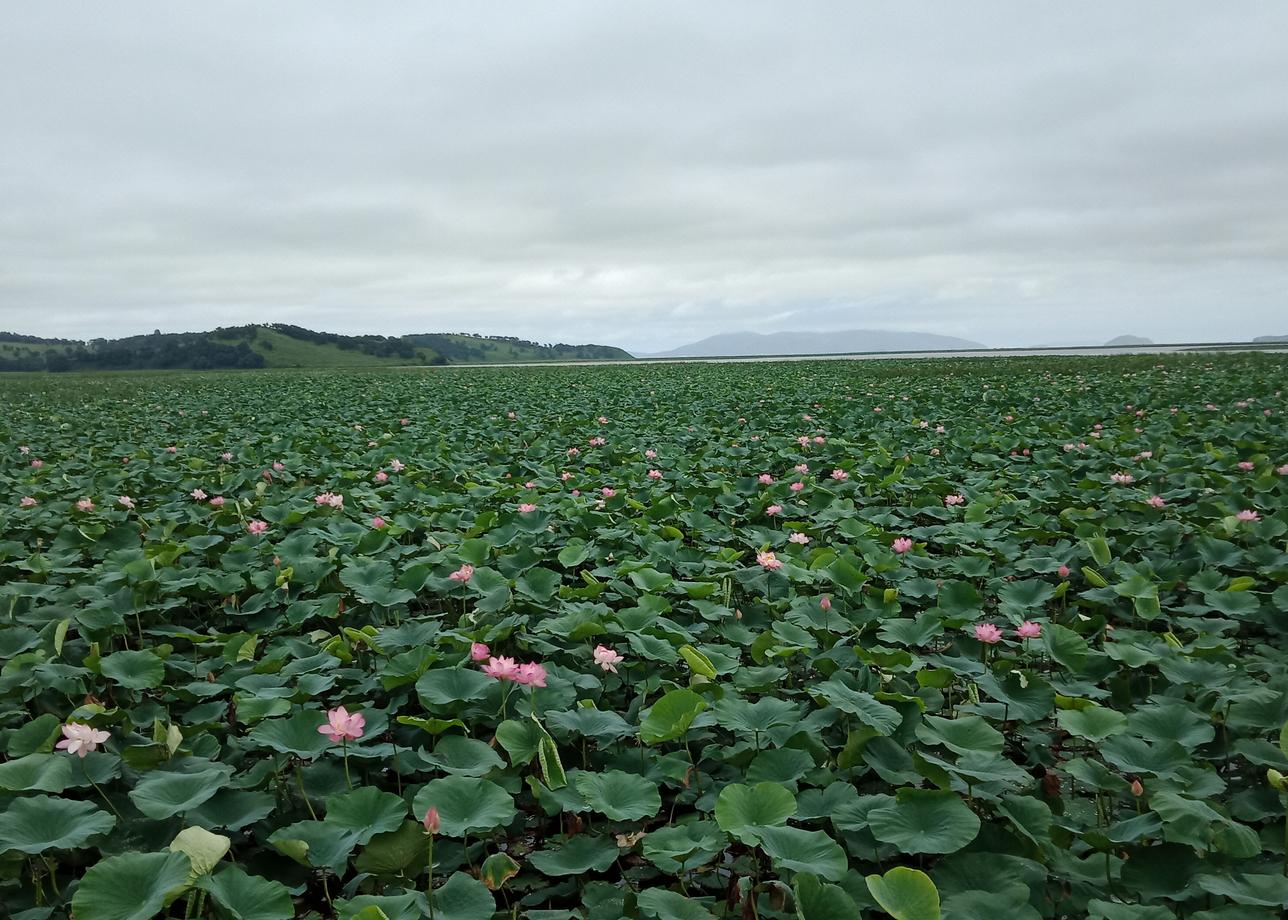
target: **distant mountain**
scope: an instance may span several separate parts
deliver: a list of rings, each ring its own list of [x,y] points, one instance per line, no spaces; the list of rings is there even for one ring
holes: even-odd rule
[[[646,357],[703,357],[838,354],[912,351],[974,350],[988,347],[980,343],[956,337],[926,333],[860,329],[834,332],[783,332],[766,334],[739,332],[718,334],[681,347]]]
[[[1252,341],[1255,343],[1265,344],[1274,343],[1288,343],[1288,335],[1264,335],[1255,337]]]
[[[1151,339],[1133,335],[1121,335],[1112,339],[1105,343],[1104,347],[1131,346],[1143,346],[1156,344]]]
[[[317,332],[285,323],[220,328],[207,332],[146,335],[85,341],[45,338],[0,332],[0,371],[61,371],[326,367],[345,367],[629,359],[633,356],[617,347],[596,345],[541,344],[516,338],[465,334],[426,334],[397,337],[372,335],[354,336]]]

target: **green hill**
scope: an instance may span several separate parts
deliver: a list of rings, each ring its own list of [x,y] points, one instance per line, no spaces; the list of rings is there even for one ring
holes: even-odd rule
[[[541,344],[510,337],[492,337],[467,334],[422,334],[397,337],[368,335],[356,336],[317,332],[293,325],[273,324],[218,328],[209,332],[148,335],[86,341],[50,339],[0,332],[0,371],[64,371],[85,370],[360,367],[556,361],[561,360],[619,360],[633,357],[619,348],[596,345]]]

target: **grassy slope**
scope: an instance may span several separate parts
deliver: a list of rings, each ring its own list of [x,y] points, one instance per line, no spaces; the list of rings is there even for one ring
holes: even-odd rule
[[[419,362],[397,357],[384,358],[366,354],[356,350],[341,349],[337,346],[304,341],[270,330],[261,328],[250,347],[265,358],[266,366],[272,368],[297,367],[372,367],[414,364]],[[427,362],[433,355],[429,349],[417,349]],[[238,340],[230,339],[224,340],[234,344]],[[264,347],[266,343],[271,343],[271,348]]]

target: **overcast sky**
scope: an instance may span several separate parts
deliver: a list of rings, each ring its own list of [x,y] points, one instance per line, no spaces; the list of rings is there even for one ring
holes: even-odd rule
[[[936,331],[1000,345],[1102,340],[1127,332],[1165,341],[1224,340],[1288,331],[1288,4],[1187,2],[1025,3],[626,3],[458,4],[318,2],[119,3],[10,3],[0,25],[0,330],[81,338],[277,321],[342,332],[472,331],[659,351],[718,331],[871,328]]]

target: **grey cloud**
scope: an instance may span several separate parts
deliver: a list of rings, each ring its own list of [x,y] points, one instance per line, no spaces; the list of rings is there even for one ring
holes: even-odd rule
[[[11,9],[0,42],[0,329],[82,336],[285,320],[336,331],[393,333],[458,329],[659,349],[725,329],[881,327],[932,330],[1004,345],[1139,333],[1162,339],[1223,339],[1281,331],[1288,280],[1288,8],[1272,4],[1220,8],[1199,1],[1057,6],[987,2],[950,6],[575,3],[465,7],[298,2],[193,6],[129,0],[108,17],[53,3]]]

